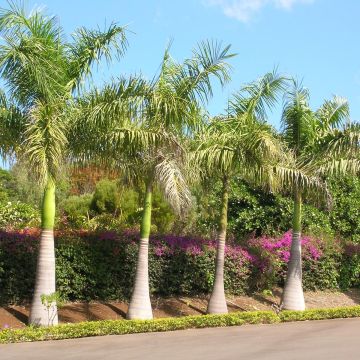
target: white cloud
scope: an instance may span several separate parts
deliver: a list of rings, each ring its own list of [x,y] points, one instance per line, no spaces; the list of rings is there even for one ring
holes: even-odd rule
[[[222,8],[224,14],[229,17],[234,18],[240,21],[245,23],[250,21],[253,15],[257,14],[264,6],[271,5],[281,9],[287,10],[291,10],[294,5],[299,4],[308,4],[313,2],[316,0],[204,0],[204,3],[209,6],[218,6]]]

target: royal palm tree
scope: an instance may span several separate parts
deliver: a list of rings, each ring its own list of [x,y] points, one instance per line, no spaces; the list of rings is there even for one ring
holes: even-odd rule
[[[158,186],[175,211],[180,214],[190,203],[190,196],[183,171],[185,150],[182,144],[184,136],[192,132],[201,117],[201,105],[205,104],[212,93],[211,78],[217,78],[223,86],[229,79],[229,66],[226,61],[234,55],[229,53],[230,46],[222,47],[220,43],[207,41],[200,44],[193,52],[192,57],[179,64],[172,59],[167,48],[158,74],[150,83],[134,76],[131,80],[122,79],[102,89],[101,102],[97,93],[90,93],[80,106],[78,125],[82,127],[84,136],[80,143],[75,157],[84,157],[89,160],[104,162],[109,166],[119,167],[128,172],[132,178],[140,179],[145,188],[144,204],[140,229],[140,242],[134,286],[127,315],[127,319],[149,319],[153,317],[150,299],[148,272],[148,251],[151,222],[152,196],[154,186]],[[89,105],[97,111],[88,110]],[[83,144],[91,144],[90,149]]]
[[[83,88],[82,83],[91,76],[91,65],[104,57],[109,61],[113,55],[121,56],[125,51],[127,44],[124,28],[113,24],[104,31],[81,28],[74,33],[71,42],[66,42],[57,17],[47,16],[39,9],[35,9],[28,14],[22,7],[9,2],[9,9],[0,9],[0,33],[2,37],[0,48],[0,72],[6,88],[8,101],[6,106],[9,114],[18,114],[22,121],[18,128],[22,132],[13,135],[18,145],[21,138],[21,148],[17,147],[16,156],[27,160],[32,173],[36,174],[38,180],[44,191],[41,213],[41,236],[36,275],[35,290],[31,307],[29,320],[31,324],[48,325],[48,313],[41,301],[41,295],[49,295],[55,293],[55,267],[54,244],[55,194],[56,184],[59,172],[66,160],[69,144],[67,135],[69,125],[67,108]],[[53,317],[53,324],[58,323],[56,303],[52,301],[50,311]],[[8,141],[3,148],[6,152],[14,146],[8,142],[13,138],[5,137]],[[5,119],[11,120],[11,116],[1,117],[2,124]]]
[[[293,87],[289,89],[286,95],[282,117],[283,129],[283,137],[288,147],[296,160],[295,166],[299,168],[307,168],[310,173],[317,178],[325,180],[326,176],[333,174],[355,173],[360,169],[359,154],[360,139],[358,125],[351,123],[349,117],[349,106],[347,100],[338,96],[326,102],[314,113],[309,107],[309,91],[295,82]],[[305,310],[305,305],[302,284],[301,239],[301,210],[303,201],[309,189],[304,183],[302,187],[298,186],[293,189],[294,206],[291,250],[286,279],[281,305],[282,309],[297,310]]]
[[[227,225],[227,214],[230,180],[234,175],[262,186],[274,186],[272,174],[274,166],[282,156],[282,150],[281,143],[277,137],[274,130],[265,122],[267,110],[276,104],[277,97],[285,90],[286,79],[275,72],[267,74],[258,80],[244,86],[239,92],[235,94],[230,104],[228,116],[224,118],[216,118],[200,132],[194,142],[197,146],[191,155],[192,159],[206,178],[218,177],[222,183],[222,193],[218,227],[216,264],[214,286],[209,302],[207,312],[212,314],[219,313],[227,313],[227,308],[224,287],[224,260]]]

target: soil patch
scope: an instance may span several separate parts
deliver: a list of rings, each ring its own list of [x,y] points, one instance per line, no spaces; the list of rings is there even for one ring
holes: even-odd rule
[[[83,303],[78,302],[74,303],[67,303],[64,307],[59,310],[59,319],[61,323],[72,323],[84,321],[91,321],[111,319],[121,319],[125,318],[128,305],[123,302],[97,302]],[[200,296],[198,297],[187,297],[153,298],[152,301],[153,312],[155,318],[170,317],[176,317],[190,315],[198,315],[205,314],[207,306],[208,296]],[[307,308],[311,309],[316,308],[330,308],[344,306],[352,306],[360,304],[360,289],[352,289],[345,292],[324,291],[310,292],[306,292],[305,297]],[[280,302],[281,290],[277,289],[272,293],[258,293],[251,296],[231,296],[227,298],[229,311],[243,311],[270,310],[277,306]],[[0,329],[8,327],[15,328],[21,328],[26,326],[29,312],[29,306],[7,306],[0,309]]]

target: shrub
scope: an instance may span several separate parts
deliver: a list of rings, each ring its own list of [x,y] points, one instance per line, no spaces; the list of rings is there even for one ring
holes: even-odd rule
[[[356,243],[357,244],[351,243],[346,243],[344,249],[344,254],[342,260],[340,271],[340,288],[345,289],[349,288],[354,287],[360,288],[360,244]]]
[[[73,195],[64,200],[61,204],[63,211],[66,216],[68,221],[72,227],[79,228],[83,227],[85,223],[89,220],[90,214],[90,208],[92,203],[93,195],[91,194],[85,194],[79,196]]]
[[[0,228],[5,229],[5,228],[12,229],[19,229],[30,226],[36,226],[39,224],[40,220],[39,212],[30,205],[18,201],[16,202],[10,202],[0,203]]]
[[[341,260],[341,252],[340,245],[336,242],[314,237],[306,236],[302,236],[303,286],[305,290],[313,290],[334,289],[339,287],[339,271]],[[255,254],[254,263],[256,264],[254,278],[257,281],[252,285],[259,289],[270,288],[276,285],[283,285],[286,274],[287,264],[290,257],[290,249],[292,238],[292,232],[286,232],[282,237],[278,238],[264,237],[251,239],[248,243]]]
[[[65,232],[56,232],[56,267],[57,289],[62,297],[69,300],[101,300],[126,299],[130,297],[134,279],[138,247],[138,231],[126,230],[119,234],[111,231],[96,233],[78,231],[69,233]],[[215,245],[213,241],[168,235],[168,236],[155,235],[151,238],[149,256],[149,272],[151,293],[166,296],[174,294],[192,295],[210,292],[214,277]],[[0,285],[2,289],[0,296],[0,303],[16,303],[29,300],[33,291],[38,244],[37,235],[29,231],[0,233],[0,262],[4,270],[0,277]],[[243,248],[228,245],[226,251],[225,272],[225,287],[227,292],[237,294],[246,292],[250,270],[250,256]]]
[[[118,233],[111,231],[94,232],[82,231],[59,231],[55,234],[56,252],[56,268],[57,288],[62,298],[73,301],[108,300],[125,300],[130,298],[135,274],[138,248],[138,231],[128,229]],[[216,241],[196,237],[154,234],[150,239],[149,266],[150,290],[152,294],[163,296],[207,294],[211,292],[214,279],[216,250]],[[287,233],[279,238],[263,237],[249,240],[249,249],[230,242],[225,247],[225,289],[228,294],[243,294],[254,288],[262,290],[283,284],[291,239],[291,234]],[[344,251],[338,243],[332,244],[322,239],[303,236],[304,284],[305,289],[322,289],[345,288],[359,285],[360,260],[357,246],[348,244]],[[38,245],[38,232],[25,230],[18,232],[0,232],[0,303],[19,303],[30,299],[33,291]]]

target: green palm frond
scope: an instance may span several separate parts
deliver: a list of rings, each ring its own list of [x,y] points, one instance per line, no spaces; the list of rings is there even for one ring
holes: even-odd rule
[[[330,157],[331,158],[342,156],[349,156],[351,157],[360,156],[360,125],[355,123],[349,125],[342,129],[335,128],[331,128],[320,137],[319,138],[317,144],[313,148],[316,153],[316,157],[325,160]]]
[[[344,121],[348,121],[350,116],[349,105],[347,99],[338,96],[334,96],[332,100],[326,100],[322,106],[317,110],[316,115],[320,121],[320,125],[322,129],[329,129],[334,127],[338,127],[344,123]]]
[[[197,96],[201,100],[203,104],[206,104],[208,100],[213,94],[212,90],[211,77],[214,76],[220,83],[223,86],[230,81],[230,72],[231,68],[227,61],[228,60],[237,54],[230,53],[230,45],[223,47],[221,42],[213,41],[201,41],[197,47],[193,49],[193,54],[192,58],[185,60],[180,72],[174,76],[176,93],[180,96],[190,97],[194,102]]]
[[[285,100],[282,117],[282,133],[285,140],[289,147],[295,150],[296,154],[300,154],[305,146],[307,146],[309,137],[315,137],[316,131],[315,124],[316,126],[316,120],[313,115],[309,106],[309,91],[294,81],[293,89],[288,90],[285,96]]]
[[[18,107],[7,99],[5,94],[0,90],[0,156],[4,159],[10,159],[16,156],[23,139],[23,134],[25,127],[25,119],[23,114]]]
[[[70,82],[69,86],[73,88],[79,85],[84,77],[85,76],[91,76],[91,69],[94,62],[98,63],[104,57],[108,63],[111,61],[113,54],[118,58],[122,57],[127,49],[128,43],[126,35],[126,28],[113,23],[108,28],[103,31],[99,30],[90,30],[83,27],[77,30],[73,35],[73,42],[67,45],[67,52]]]
[[[349,175],[349,174],[354,175],[360,175],[360,158],[358,157],[356,158],[335,158],[328,161],[324,161],[318,168],[317,170],[319,174],[334,176]]]
[[[30,112],[28,121],[24,135],[24,141],[23,145],[25,150],[23,156],[28,159],[30,165],[33,171],[38,174],[39,182],[44,185],[48,179],[56,179],[64,160],[66,153],[66,149],[68,142],[66,135],[66,123],[59,112],[56,106],[50,106],[39,102],[34,106]]]
[[[139,76],[131,76],[128,78],[122,77],[105,86],[102,90],[95,89],[81,96],[74,105],[72,110],[75,114],[76,123],[73,126],[81,127],[76,130],[80,132],[89,126],[93,132],[97,129],[101,132],[105,132],[109,128],[113,126],[118,126],[129,123],[133,120],[137,121],[141,119],[145,104],[144,103],[148,97],[150,92],[149,85],[146,81]]]
[[[62,30],[59,26],[56,18],[45,16],[38,8],[27,15],[23,9],[12,2],[9,10],[3,9],[0,10],[0,33],[5,41],[0,46],[0,72],[14,98],[26,106],[31,107],[35,100],[51,99],[63,91],[63,82],[64,78],[63,73],[66,63],[62,57],[63,49],[61,42]]]
[[[14,35],[17,37],[32,37],[35,39],[40,39],[45,43],[52,44],[59,41],[59,39],[62,35],[62,30],[58,24],[58,19],[54,16],[45,16],[41,7],[35,8],[27,14],[23,5],[21,2],[17,3],[16,1],[8,1],[9,9],[0,8],[0,30],[5,36],[14,37]]]
[[[268,109],[272,109],[277,103],[279,95],[285,90],[286,86],[287,78],[278,74],[275,70],[266,74],[257,80],[244,86],[236,93],[233,96],[229,103],[229,108],[230,112],[239,115],[249,114],[260,120],[266,120],[266,113]]]

